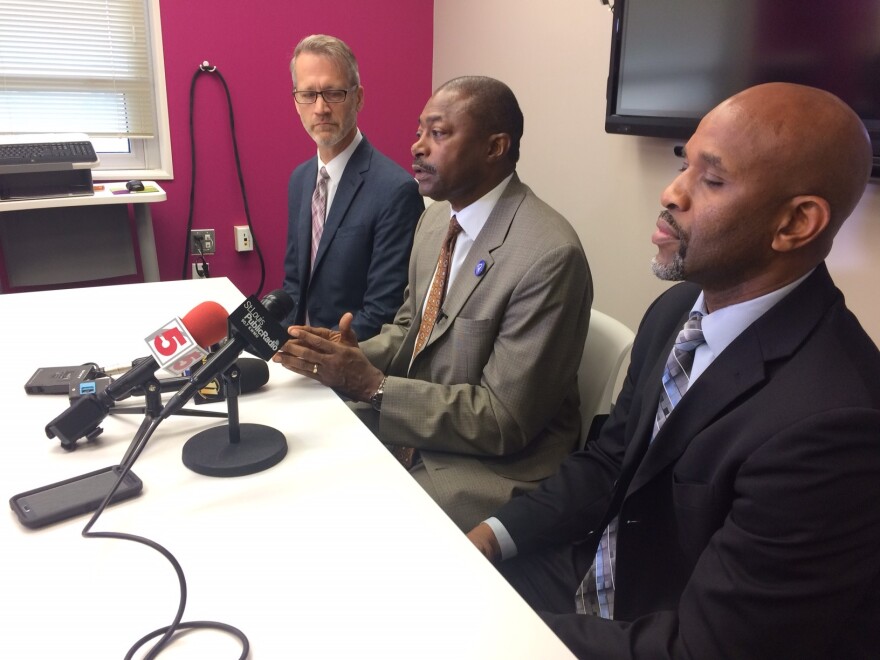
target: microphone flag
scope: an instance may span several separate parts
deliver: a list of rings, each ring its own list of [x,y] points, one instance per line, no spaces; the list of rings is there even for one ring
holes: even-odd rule
[[[229,315],[229,323],[246,342],[251,349],[264,360],[270,360],[283,344],[289,339],[287,331],[255,296],[250,296]]]
[[[189,369],[208,355],[207,351],[198,345],[180,318],[176,317],[166,324],[146,337],[145,340],[153,357],[156,361],[159,367],[178,375]]]

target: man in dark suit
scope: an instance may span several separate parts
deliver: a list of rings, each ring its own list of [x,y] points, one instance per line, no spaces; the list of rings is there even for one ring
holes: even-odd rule
[[[304,127],[318,145],[318,155],[297,167],[290,177],[288,195],[289,222],[284,287],[294,300],[294,310],[287,322],[334,327],[344,312],[353,313],[352,329],[360,340],[375,335],[383,324],[390,322],[402,302],[414,229],[425,205],[412,176],[373,147],[357,128],[357,114],[363,106],[364,93],[355,57],[346,44],[333,36],[311,35],[297,44],[291,64],[295,105]]]
[[[588,327],[593,285],[585,253],[572,226],[521,182],[515,172],[524,120],[515,97],[506,85],[491,78],[468,76],[450,81],[436,91],[424,108],[412,152],[420,192],[438,200],[427,209],[416,231],[405,300],[394,321],[373,338],[359,344],[350,332],[351,317],[343,317],[336,333],[313,328],[291,327],[293,338],[275,358],[290,369],[334,387],[358,401],[357,412],[385,444],[392,445],[414,478],[463,530],[467,530],[515,494],[535,488],[574,448],[580,436],[579,400],[576,377]],[[447,252],[443,247],[451,237],[453,248]]]
[[[705,117],[686,146],[684,169],[661,196],[663,206],[653,238],[658,250],[653,269],[662,279],[687,280],[662,294],[647,311],[639,329],[625,383],[608,422],[595,442],[567,459],[537,490],[513,500],[468,533],[474,543],[499,569],[571,649],[583,658],[692,658],[696,659],[875,658],[880,654],[880,352],[847,309],[824,264],[834,236],[863,193],[871,168],[871,147],[862,122],[840,99],[814,88],[778,83],[753,87],[724,102]]]

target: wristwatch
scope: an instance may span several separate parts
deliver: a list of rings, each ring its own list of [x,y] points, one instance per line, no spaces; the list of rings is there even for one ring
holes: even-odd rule
[[[382,402],[386,380],[387,380],[387,376],[383,376],[383,378],[376,392],[372,396],[369,401],[373,409],[380,413],[381,410]]]

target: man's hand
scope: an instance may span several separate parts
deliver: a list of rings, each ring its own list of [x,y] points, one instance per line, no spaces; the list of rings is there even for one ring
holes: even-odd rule
[[[292,326],[287,330],[291,338],[272,359],[290,370],[318,381],[328,386],[338,389],[357,401],[368,401],[381,384],[383,373],[371,364],[359,349],[356,336],[350,327],[354,316],[348,312],[341,318],[338,330],[305,326]]]
[[[353,320],[353,314],[349,313],[345,313],[340,320],[339,326],[339,330],[307,326],[291,326],[288,328],[289,334],[302,330],[337,344],[358,348],[358,341],[356,336],[351,327]]]
[[[496,537],[490,526],[483,522],[476,526],[471,531],[467,533],[467,537],[487,559],[493,562],[497,561],[500,557],[501,551]]]

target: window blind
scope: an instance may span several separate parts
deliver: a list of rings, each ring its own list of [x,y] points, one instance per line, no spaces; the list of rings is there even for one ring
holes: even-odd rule
[[[154,103],[148,39],[147,0],[1,0],[0,5],[0,133],[82,132],[94,137],[150,138],[155,136]]]

